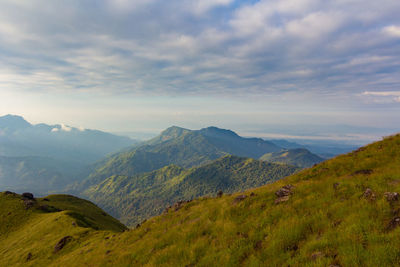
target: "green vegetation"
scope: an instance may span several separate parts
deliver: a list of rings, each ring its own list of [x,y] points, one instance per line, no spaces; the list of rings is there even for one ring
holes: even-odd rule
[[[314,164],[322,162],[324,159],[312,153],[306,149],[302,148],[298,148],[294,149],[284,150],[283,151],[268,153],[259,158],[261,160],[271,162],[281,163],[298,166],[299,167],[304,168],[313,166]]]
[[[393,198],[389,201],[385,196],[385,192],[400,192],[400,134],[373,144],[352,153],[332,159],[271,184],[239,194],[227,195],[217,198],[201,198],[169,210],[166,214],[148,220],[136,229],[121,233],[113,233],[71,226],[72,220],[67,220],[63,212],[47,213],[35,213],[36,219],[21,218],[14,226],[12,217],[7,216],[2,219],[1,225],[8,224],[13,226],[0,234],[0,265],[21,266],[204,266],[225,266],[328,266],[332,264],[342,266],[400,266],[400,217],[400,201]],[[1,214],[6,214],[9,209],[17,215],[27,211],[17,208],[18,202],[1,202]],[[275,192],[287,184],[292,184],[291,195],[278,203]],[[59,253],[53,253],[54,245],[62,236],[74,237]],[[27,253],[32,253],[31,259],[27,260]],[[47,227],[39,227],[43,223]]]
[[[239,156],[257,158],[268,152],[272,152],[281,150],[281,148],[269,142],[256,138],[243,138],[231,131],[211,127],[195,131],[185,129],[174,126],[167,129],[157,137],[139,146],[134,147],[130,150],[119,153],[98,164],[96,168],[85,181],[74,189],[78,192],[82,192],[90,186],[100,183],[105,179],[113,175],[124,176],[130,176],[159,169],[172,164],[185,168],[188,168],[209,163],[214,160],[229,154]]]
[[[52,195],[45,198],[38,198],[33,201],[29,203],[29,200],[22,200],[20,195],[9,192],[2,192],[0,196],[0,266],[11,266],[20,265],[35,266],[40,265],[44,266],[59,258],[54,252],[54,247],[60,239],[67,236],[71,236],[73,241],[82,240],[86,237],[95,235],[99,232],[111,235],[127,230],[125,226],[93,204],[91,202],[67,195]],[[84,245],[79,242],[74,244],[74,249]],[[30,253],[32,262],[26,262]],[[74,265],[70,262],[69,266]]]
[[[215,196],[219,190],[228,193],[236,192],[251,188],[258,187],[267,183],[272,182],[294,173],[298,168],[292,166],[262,162],[257,160],[232,156],[226,156],[204,166],[188,169],[184,169],[175,165],[171,165],[149,173],[135,175],[131,177],[114,175],[95,185],[86,190],[83,195],[96,203],[112,215],[128,225],[133,226],[150,217],[161,214],[165,208],[180,200],[190,200],[202,196]]]

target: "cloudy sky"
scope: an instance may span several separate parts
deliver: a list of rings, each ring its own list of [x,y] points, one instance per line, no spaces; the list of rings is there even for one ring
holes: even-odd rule
[[[340,134],[365,135],[373,128],[400,130],[400,0],[278,0],[200,0],[54,0],[0,0],[0,115],[11,113],[22,115],[32,122],[61,123],[116,132],[156,132],[171,125],[196,128],[212,125],[233,129],[243,134],[254,135],[283,134],[288,135],[319,134],[330,125],[330,132],[341,127]]]

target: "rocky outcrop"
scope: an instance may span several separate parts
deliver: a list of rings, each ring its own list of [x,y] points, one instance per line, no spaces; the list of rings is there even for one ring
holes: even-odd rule
[[[399,197],[399,193],[395,192],[385,192],[384,195],[387,201],[390,202],[398,201]]]
[[[72,239],[72,237],[70,236],[66,236],[64,237],[55,245],[54,249],[54,253],[57,253],[58,252],[65,247],[65,245],[71,241]]]
[[[281,188],[277,191],[276,190],[275,194],[277,197],[276,201],[275,199],[275,204],[277,204],[288,201],[290,199],[290,195],[293,193],[292,191],[294,187],[293,185],[289,184]]]
[[[247,198],[247,195],[240,195],[236,197],[235,197],[233,201],[234,204],[238,203],[242,201]]]

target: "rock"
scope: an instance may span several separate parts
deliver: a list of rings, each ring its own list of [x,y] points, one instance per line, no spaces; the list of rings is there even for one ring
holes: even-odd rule
[[[26,192],[22,194],[22,198],[33,200],[34,198],[33,194],[28,192]]]
[[[281,188],[277,191],[276,190],[275,194],[278,198],[275,200],[275,204],[276,204],[288,201],[292,192],[292,188],[293,190],[294,186],[290,184],[288,184]]]
[[[5,191],[4,194],[7,195],[16,195],[16,193],[9,191]]]
[[[319,251],[312,253],[311,258],[313,259],[311,260],[316,260],[326,255],[323,255],[325,254]]]
[[[217,197],[219,198],[222,197],[223,193],[222,189],[221,191],[220,189],[217,193]]]
[[[25,199],[24,201],[25,209],[28,209],[34,206],[35,205],[35,201],[31,200],[29,200]]]
[[[50,200],[48,198],[44,198],[43,201],[45,201],[49,202]]]
[[[64,237],[55,245],[54,249],[54,253],[56,253],[62,249],[63,249],[63,248],[66,244],[72,240],[72,237],[70,236],[66,236]]]
[[[185,202],[181,200],[177,202],[171,207],[175,210],[173,211],[177,211],[182,208],[182,207]]]
[[[166,207],[163,213],[165,214],[169,212],[169,209],[173,206],[169,206],[167,207]]]
[[[384,195],[387,201],[391,202],[396,201],[398,201],[399,197],[399,193],[395,192],[385,192]]]
[[[282,196],[284,197],[280,197],[275,200],[275,204],[277,204],[288,201],[290,198],[290,196]]]
[[[387,230],[389,231],[394,229],[400,225],[400,217],[396,217],[392,219],[387,226],[386,229]]]
[[[26,261],[30,261],[31,260],[33,255],[30,253],[29,252],[26,258]]]
[[[291,191],[287,189],[283,188],[279,189],[279,190],[275,192],[275,195],[278,197],[282,197],[289,196],[291,193]]]
[[[256,196],[257,195],[253,192],[251,192],[250,197]]]
[[[367,188],[363,194],[363,197],[369,200],[375,200],[376,198],[376,196],[372,190],[373,189]]]
[[[292,192],[292,188],[294,188],[294,186],[290,184],[288,184],[281,188],[277,191],[275,193],[276,196],[279,197],[289,196]]]
[[[247,195],[240,195],[236,197],[235,197],[233,201],[234,205],[235,204],[242,201],[247,198]]]
[[[353,173],[352,172],[352,176],[357,175],[361,175],[359,174],[365,175],[369,175],[373,173],[373,170],[371,169],[361,169],[363,170],[359,170]]]

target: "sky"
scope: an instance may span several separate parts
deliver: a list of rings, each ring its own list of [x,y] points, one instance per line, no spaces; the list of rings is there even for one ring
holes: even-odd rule
[[[21,115],[33,123],[59,123],[122,133],[156,133],[172,125],[195,129],[212,125],[232,129],[244,135],[281,137],[315,136],[337,139],[370,140],[400,129],[400,15],[400,1],[396,0],[281,0],[277,1],[233,0],[73,0],[66,1],[23,0],[0,0],[0,115],[11,114]]]

